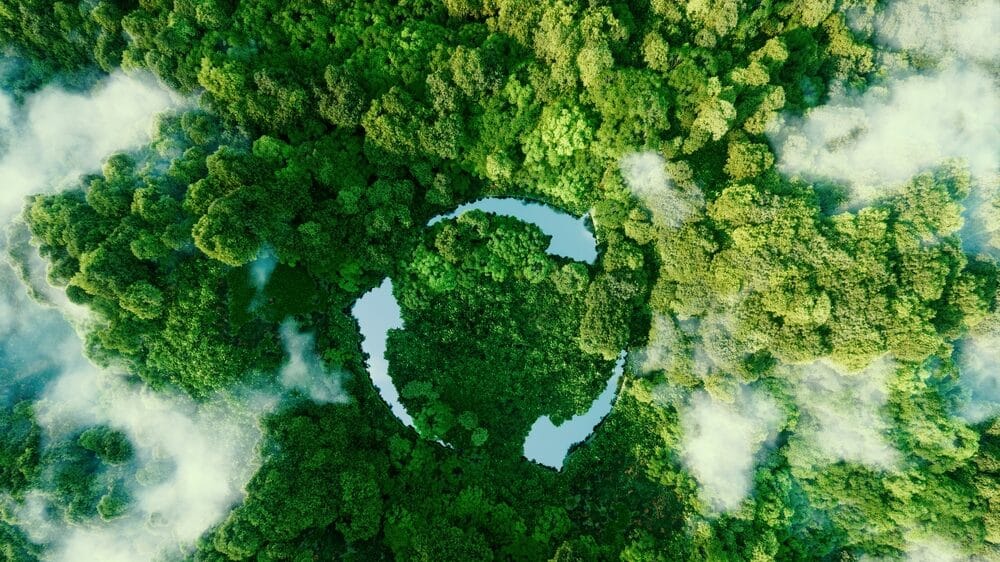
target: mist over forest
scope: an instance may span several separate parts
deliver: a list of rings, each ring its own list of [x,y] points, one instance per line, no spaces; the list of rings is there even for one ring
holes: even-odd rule
[[[247,0],[0,0],[0,562],[451,561],[498,560],[666,562],[1000,561],[1000,7],[996,0],[540,0],[287,1]]]

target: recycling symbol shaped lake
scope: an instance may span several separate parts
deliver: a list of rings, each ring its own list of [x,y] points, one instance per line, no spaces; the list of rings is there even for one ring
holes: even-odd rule
[[[460,206],[453,212],[436,216],[427,223],[429,227],[442,220],[452,219],[472,210],[512,217],[537,226],[551,238],[547,253],[593,264],[598,255],[595,237],[585,224],[586,217],[578,218],[544,204],[513,198],[488,198]],[[412,417],[401,402],[399,392],[389,375],[389,365],[386,355],[389,330],[404,329],[401,309],[393,293],[392,279],[386,278],[381,284],[358,299],[352,310],[364,337],[362,348],[368,356],[368,371],[374,385],[393,413],[402,423],[416,429]],[[558,426],[546,415],[539,416],[524,441],[523,452],[526,458],[557,469],[561,468],[567,453],[572,445],[586,439],[612,408],[623,369],[625,352],[621,352],[604,390],[593,402],[586,412],[576,415]]]

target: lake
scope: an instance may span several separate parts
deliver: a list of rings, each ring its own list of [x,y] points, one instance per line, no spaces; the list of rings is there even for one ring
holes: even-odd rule
[[[488,198],[458,207],[454,212],[437,216],[428,222],[428,227],[440,221],[454,218],[473,209],[500,215],[510,216],[535,225],[551,237],[548,253],[594,264],[597,257],[596,239],[586,224],[586,217],[579,218],[540,203],[513,198]],[[381,285],[362,296],[352,308],[352,313],[357,320],[363,337],[362,349],[368,356],[368,371],[374,385],[395,416],[405,425],[413,427],[413,420],[399,400],[399,393],[388,374],[388,363],[385,357],[388,330],[404,328],[401,310],[392,292],[392,281],[386,278]],[[548,416],[540,416],[533,425],[525,441],[524,454],[526,458],[553,468],[560,469],[567,453],[573,445],[586,439],[598,424],[611,410],[622,373],[625,355],[624,351],[617,362],[604,390],[594,401],[589,409],[558,426],[554,425]]]

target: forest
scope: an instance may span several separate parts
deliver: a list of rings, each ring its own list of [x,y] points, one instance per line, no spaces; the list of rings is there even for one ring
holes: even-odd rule
[[[0,500],[0,562],[471,561],[475,560],[674,562],[1000,561],[1000,90],[999,5],[993,0],[285,0],[0,0]],[[517,197],[585,218],[599,248],[593,264],[548,252],[549,234],[519,219],[475,210],[428,225],[432,218],[486,197]],[[401,424],[375,388],[352,305],[389,278],[406,327],[389,330],[385,361],[414,427]],[[554,469],[524,458],[523,445],[534,421],[544,414],[557,424],[584,412],[603,389],[622,350],[628,355],[611,414]]]

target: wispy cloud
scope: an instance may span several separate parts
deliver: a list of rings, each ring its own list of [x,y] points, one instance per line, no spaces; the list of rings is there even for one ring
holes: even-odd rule
[[[133,501],[124,516],[111,522],[96,520],[72,526],[46,512],[44,493],[35,490],[14,510],[20,525],[33,539],[49,546],[44,559],[59,562],[103,562],[151,560],[193,545],[196,539],[230,510],[260,462],[257,447],[261,435],[257,420],[277,403],[276,392],[221,394],[201,404],[175,391],[154,392],[113,373],[97,368],[85,359],[77,333],[54,311],[29,299],[5,261],[0,266],[0,329],[5,361],[36,378],[35,385],[48,384],[35,406],[37,418],[51,440],[93,425],[108,425],[125,433],[134,446],[137,473],[126,482]],[[89,92],[68,92],[52,86],[30,96],[20,106],[0,93],[0,175],[5,183],[0,191],[0,227],[7,227],[23,206],[25,197],[74,185],[80,174],[98,170],[103,159],[115,152],[135,149],[147,142],[155,114],[180,104],[180,100],[152,79],[116,73],[100,82]],[[50,296],[38,256],[24,245],[23,231],[18,231],[19,238],[13,241],[23,275],[39,295]],[[6,396],[16,381],[4,380],[3,403],[14,398]]]
[[[680,450],[684,465],[699,484],[699,496],[711,512],[722,512],[736,509],[751,491],[753,475],[758,453],[774,439],[783,417],[775,402],[764,394],[742,387],[733,402],[729,403],[714,399],[706,391],[698,391],[691,396],[688,404],[681,414],[681,426],[683,434]]]
[[[872,22],[878,41],[889,46],[914,50],[936,59],[930,70],[920,71],[888,55],[884,56],[890,77],[856,98],[835,91],[829,104],[812,109],[802,118],[784,116],[771,123],[769,134],[779,156],[778,168],[789,175],[843,182],[850,188],[850,205],[857,208],[894,191],[909,178],[953,158],[965,161],[977,182],[990,182],[997,176],[1000,139],[1000,95],[992,66],[996,63],[998,51],[996,33],[1000,4],[987,0],[969,3],[935,2],[928,0],[892,2],[886,12]]]
[[[327,369],[320,358],[315,354],[314,337],[312,333],[302,333],[294,320],[289,319],[282,323],[280,333],[286,351],[287,359],[279,374],[279,381],[285,389],[301,391],[316,403],[347,403],[351,399],[342,387],[343,372]]]
[[[957,413],[969,423],[977,423],[1000,414],[1000,330],[995,333],[973,334],[960,341],[956,346],[959,368],[959,381],[965,395]]]
[[[631,191],[651,212],[656,223],[671,228],[679,227],[689,217],[698,211],[704,204],[704,198],[701,192],[695,189],[683,189],[675,184],[667,173],[667,162],[659,153],[651,151],[627,154],[620,161],[620,171],[626,184]]]
[[[792,392],[800,415],[796,432],[799,439],[795,442],[818,453],[825,462],[850,461],[881,469],[891,469],[897,465],[900,455],[885,437],[890,425],[882,410],[888,399],[886,386],[888,378],[895,370],[897,364],[887,357],[882,357],[858,373],[850,373],[825,359],[797,368],[801,377]]]
[[[125,480],[132,503],[123,517],[107,522],[98,519],[81,524],[70,525],[37,508],[45,496],[36,491],[31,500],[15,509],[19,524],[32,540],[49,546],[44,559],[59,562],[120,562],[156,559],[168,551],[189,548],[205,530],[223,518],[243,494],[243,488],[261,463],[257,449],[261,434],[257,420],[274,406],[277,398],[266,393],[220,394],[200,404],[180,393],[151,391],[145,386],[127,383],[121,376],[98,369],[84,359],[76,335],[67,329],[57,347],[61,355],[60,373],[35,405],[37,420],[51,438],[66,436],[86,426],[106,425],[126,433],[136,453],[135,474]]]
[[[179,104],[181,100],[148,76],[132,76],[116,73],[103,80],[88,92],[69,92],[57,87],[48,87],[28,97],[22,106],[16,106],[8,95],[0,93],[0,134],[6,138],[0,145],[0,175],[4,182],[0,195],[0,224],[5,224],[20,211],[26,196],[54,190],[77,179],[80,174],[98,170],[104,158],[115,152],[135,149],[149,140],[149,132],[155,115]]]

